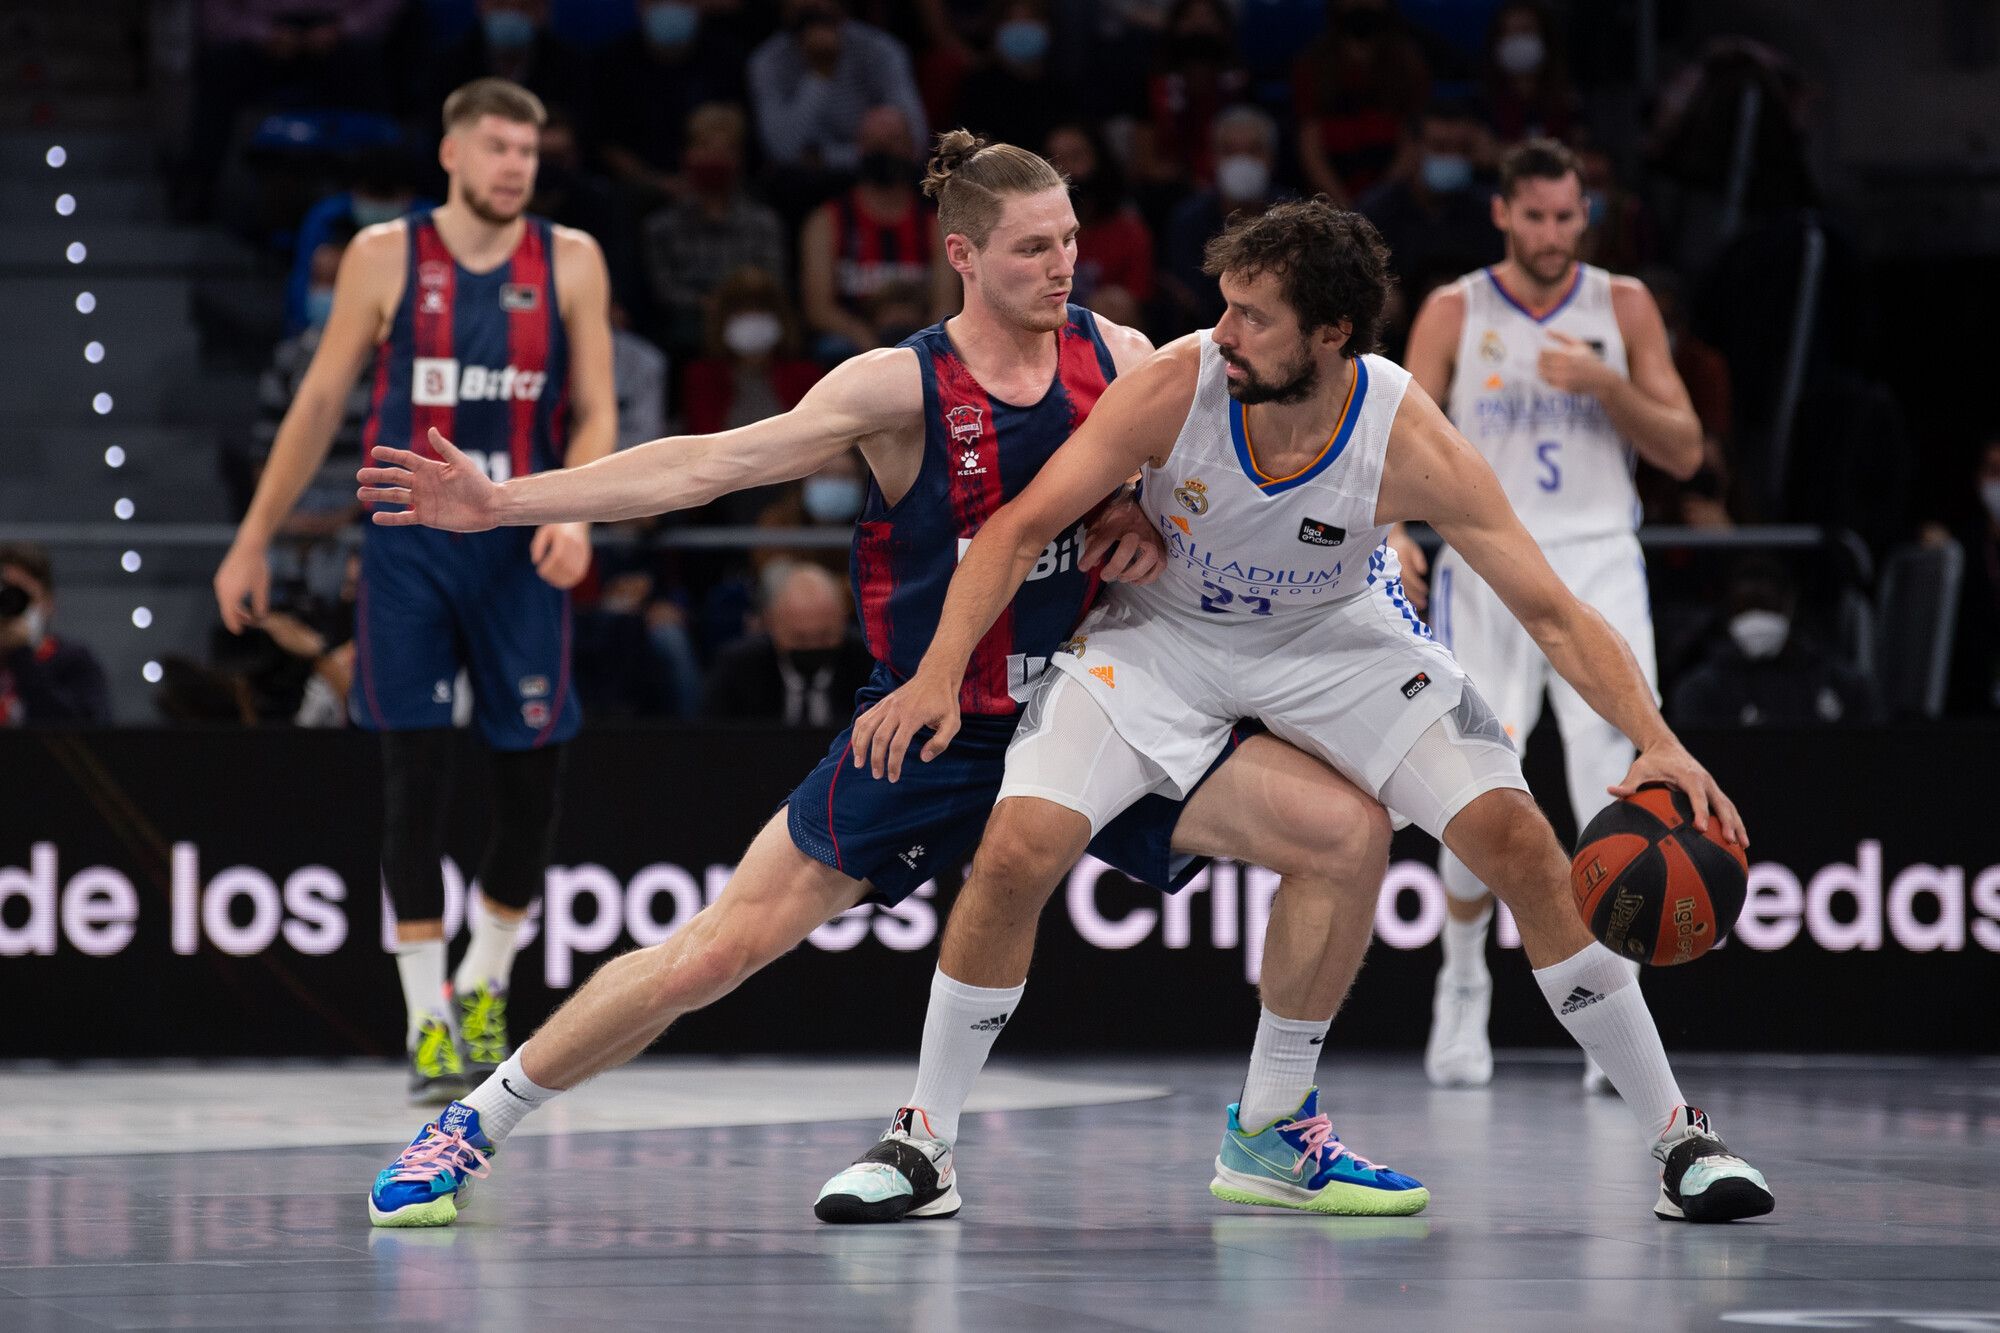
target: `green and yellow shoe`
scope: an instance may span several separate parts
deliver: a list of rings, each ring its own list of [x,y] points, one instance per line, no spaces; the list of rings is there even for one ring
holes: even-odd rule
[[[506,1015],[507,996],[505,991],[495,991],[484,983],[455,997],[459,1030],[464,1053],[465,1071],[469,1082],[476,1083],[495,1071],[512,1054],[508,1042]]]
[[[1407,1216],[1424,1210],[1430,1194],[1417,1180],[1359,1158],[1340,1142],[1325,1115],[1317,1112],[1317,1088],[1311,1090],[1297,1111],[1253,1132],[1240,1125],[1238,1105],[1229,1105],[1227,1126],[1210,1191],[1216,1197],[1230,1203],[1287,1208],[1323,1214],[1366,1216]]]
[[[467,1090],[465,1067],[456,1036],[444,1015],[428,1015],[421,1022],[410,1055],[408,1091],[409,1101],[417,1105],[444,1105],[465,1094]]]

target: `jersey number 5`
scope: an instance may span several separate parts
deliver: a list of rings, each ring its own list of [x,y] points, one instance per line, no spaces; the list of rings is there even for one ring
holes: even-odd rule
[[[1561,485],[1561,471],[1556,456],[1561,446],[1560,441],[1550,440],[1539,443],[1536,450],[1538,460],[1544,470],[1543,475],[1537,478],[1537,484],[1543,492],[1552,493],[1558,491]]]

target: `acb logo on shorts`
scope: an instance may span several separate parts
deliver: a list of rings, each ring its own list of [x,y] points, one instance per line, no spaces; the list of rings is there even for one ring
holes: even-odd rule
[[[1413,699],[1432,683],[1426,672],[1419,672],[1401,686],[1401,691],[1406,699]]]

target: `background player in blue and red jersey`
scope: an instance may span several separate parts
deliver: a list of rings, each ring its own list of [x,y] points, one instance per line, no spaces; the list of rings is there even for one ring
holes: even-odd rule
[[[942,139],[926,187],[938,200],[945,250],[964,283],[964,311],[904,343],[843,362],[787,414],[718,435],[652,441],[580,469],[497,482],[439,435],[432,442],[441,458],[384,448],[361,474],[363,501],[407,507],[375,512],[375,523],[474,532],[502,525],[626,518],[701,505],[734,490],[801,476],[858,444],[873,475],[852,558],[857,602],[879,668],[856,702],[862,710],[903,681],[929,643],[957,557],[989,515],[1019,492],[1089,412],[1109,380],[1151,353],[1145,338],[1068,304],[1078,226],[1061,175],[1035,154],[956,131]],[[609,962],[487,1081],[429,1126],[374,1186],[370,1213],[378,1225],[442,1225],[455,1219],[457,1190],[529,1109],[643,1052],[676,1017],[715,1001],[830,918],[864,901],[892,904],[970,854],[996,796],[1021,702],[1051,652],[1072,633],[1093,595],[1098,555],[1108,575],[1157,571],[1154,541],[1131,503],[1051,542],[1007,613],[979,645],[961,699],[965,730],[937,762],[910,766],[898,784],[852,763],[844,735],[751,844],[722,894],[672,938]],[[1264,1003],[1248,1086],[1293,1108],[1304,1099],[1325,1029],[1345,987],[1330,992],[1323,977],[1359,966],[1387,856],[1388,816],[1332,770],[1265,735],[1239,745],[1183,804],[1159,798],[1135,807],[1091,844],[1098,857],[1166,889],[1201,855],[1226,855],[1272,867],[1282,875],[1264,948]],[[951,1151],[959,1107],[1021,987],[968,987],[939,973],[929,1014],[956,1054],[930,1065],[938,1080],[919,1088],[871,1156],[875,1197],[821,1204],[830,1221],[949,1215],[960,1206]],[[959,928],[959,944],[978,950],[985,930],[1010,942],[1002,968],[1027,972],[1018,921]]]
[[[383,874],[395,911],[414,1099],[446,1101],[463,1090],[467,1071],[490,1070],[506,1057],[505,996],[519,924],[543,882],[556,815],[562,748],[581,721],[571,677],[569,594],[591,562],[587,524],[557,523],[473,536],[371,526],[364,548],[350,714],[358,725],[383,733]],[[349,390],[372,358],[373,396],[366,442],[424,451],[432,428],[465,442],[460,462],[498,480],[578,466],[611,452],[615,414],[605,261],[591,237],[528,215],[544,109],[533,93],[501,79],[478,79],[446,100],[440,160],[451,181],[446,205],[361,231],[344,257],[324,338],[280,430],[256,495],[214,583],[225,624],[238,633],[268,610],[268,543],[325,457]],[[479,869],[470,943],[448,993],[445,987],[440,778],[449,771],[454,683],[462,669],[470,678],[478,731],[494,753],[492,832]]]

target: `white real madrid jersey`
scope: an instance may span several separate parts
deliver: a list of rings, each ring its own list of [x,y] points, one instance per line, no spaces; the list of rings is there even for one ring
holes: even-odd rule
[[[1410,377],[1401,367],[1377,355],[1357,358],[1350,393],[1320,455],[1291,475],[1273,476],[1260,467],[1244,407],[1229,396],[1224,361],[1207,331],[1201,335],[1199,382],[1192,406],[1164,466],[1144,469],[1140,503],[1167,542],[1167,569],[1155,583],[1132,589],[1134,596],[1181,610],[1233,616],[1271,616],[1319,609],[1398,575],[1394,555],[1381,545],[1388,528],[1375,522],[1377,500],[1392,424]]]
[[[1492,465],[1507,497],[1532,536],[1543,545],[1633,530],[1641,511],[1633,479],[1634,455],[1595,396],[1558,392],[1538,376],[1538,356],[1555,330],[1590,345],[1621,377],[1629,374],[1626,353],[1613,308],[1609,272],[1579,264],[1568,293],[1546,314],[1537,319],[1506,290],[1492,269],[1481,269],[1457,280],[1466,307],[1446,410],[1452,422]]]

